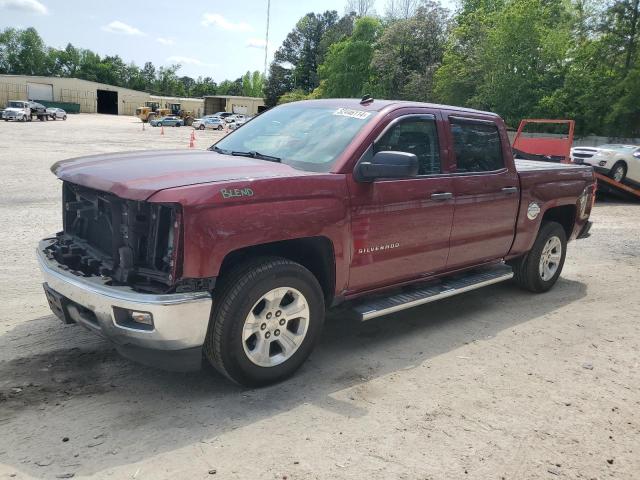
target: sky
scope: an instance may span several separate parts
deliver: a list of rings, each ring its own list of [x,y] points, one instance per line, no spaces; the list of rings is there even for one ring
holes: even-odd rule
[[[0,0],[0,30],[9,27],[24,28],[35,27],[47,45],[63,49],[69,42],[79,48],[88,48],[102,55],[119,55],[127,62],[133,61],[140,66],[151,60],[156,66],[180,63],[179,75],[211,77],[217,82],[237,78],[249,70],[263,70],[264,64],[267,0],[191,0],[187,1],[163,0],[104,0],[100,2],[83,0]],[[271,0],[269,43],[269,60],[300,17],[309,12],[336,10],[343,15],[346,0]],[[387,0],[376,0],[376,11],[383,14]],[[454,0],[443,0],[441,4],[451,8]]]

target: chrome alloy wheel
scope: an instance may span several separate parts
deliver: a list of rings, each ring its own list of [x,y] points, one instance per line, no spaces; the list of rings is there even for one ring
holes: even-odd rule
[[[254,305],[245,320],[243,328],[242,337],[244,352],[252,363],[262,367],[273,367],[286,361],[296,352],[303,342],[308,330],[310,311],[307,301],[301,292],[293,288],[281,287],[272,290],[263,295]]]
[[[547,241],[542,251],[539,266],[539,274],[543,281],[548,281],[554,276],[558,269],[562,256],[562,244],[560,239],[555,236],[551,236]]]

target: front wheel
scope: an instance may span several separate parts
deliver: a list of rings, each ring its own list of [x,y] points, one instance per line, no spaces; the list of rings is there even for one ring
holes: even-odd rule
[[[287,259],[276,257],[261,257],[239,266],[223,280],[219,291],[214,292],[214,306],[204,347],[206,357],[214,367],[233,381],[245,386],[256,387],[275,383],[292,375],[308,357],[317,341],[324,321],[325,310],[323,293],[315,276],[303,266]]]
[[[67,120],[67,116],[65,114],[63,117],[63,121],[66,121]]]
[[[547,222],[542,225],[532,248],[525,256],[513,262],[514,276],[515,281],[522,287],[533,292],[540,293],[545,292],[552,288],[561,274],[566,255],[567,237],[564,229],[558,222]]]
[[[611,170],[610,174],[611,178],[617,182],[622,183],[626,176],[627,170],[626,163],[620,161],[615,164]]]
[[[197,128],[200,130],[205,130],[205,126],[206,125],[202,124]]]

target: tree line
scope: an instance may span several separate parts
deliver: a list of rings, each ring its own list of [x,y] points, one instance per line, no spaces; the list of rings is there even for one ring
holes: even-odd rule
[[[142,68],[117,56],[101,56],[90,50],[77,48],[70,44],[64,49],[48,48],[34,28],[20,29],[8,28],[0,33],[0,73],[75,77],[159,94],[197,97],[216,94],[264,96],[267,106],[308,98],[357,97],[367,94],[380,98],[426,101],[496,111],[514,128],[525,117],[571,118],[576,120],[578,133],[618,136],[640,136],[639,0],[459,0],[457,11],[452,13],[435,0],[388,0],[385,11],[379,14],[373,10],[374,0],[348,0],[344,15],[334,11],[305,14],[276,51],[266,79],[260,72],[248,72],[241,78],[216,83],[211,77],[194,78],[177,75],[181,65],[159,66],[146,62]]]
[[[309,98],[356,97],[369,93],[375,97],[436,102],[498,112],[514,128],[522,118],[571,118],[576,120],[578,133],[620,136],[640,135],[640,63],[638,59],[639,0],[461,0],[455,15],[433,0],[389,0],[384,14],[376,16],[370,0],[349,0],[346,13],[340,17],[336,11],[308,14],[301,18],[275,53],[265,85],[265,97],[268,105]]]
[[[10,74],[52,76],[78,78],[161,95],[188,97],[201,97],[205,95],[241,95],[261,97],[264,85],[264,77],[259,71],[248,72],[236,80],[224,80],[217,84],[210,76],[195,78],[177,75],[181,66],[177,64],[157,67],[151,62],[145,62],[144,66],[140,67],[134,63],[127,63],[119,56],[101,56],[88,49],[77,48],[70,43],[63,49],[57,49],[46,45],[36,30],[31,27],[24,29],[7,28],[0,33],[0,73]]]

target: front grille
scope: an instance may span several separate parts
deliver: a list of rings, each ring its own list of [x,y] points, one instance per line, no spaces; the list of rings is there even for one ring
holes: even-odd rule
[[[574,157],[579,158],[590,158],[594,156],[594,153],[580,152],[574,152],[573,155]]]
[[[57,241],[49,247],[47,254],[76,274],[86,276],[98,275],[111,278],[114,284],[128,284],[146,291],[161,291],[174,283],[175,252],[173,247],[177,244],[179,211],[176,205],[121,199],[115,195],[64,182],[63,187],[63,231],[57,234]]]

